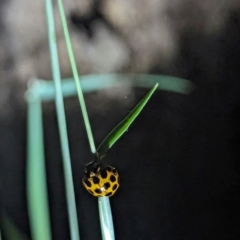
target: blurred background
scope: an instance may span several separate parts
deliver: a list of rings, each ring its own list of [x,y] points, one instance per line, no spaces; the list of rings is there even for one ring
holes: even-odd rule
[[[117,240],[137,239],[141,240],[218,239],[240,239],[240,188],[239,184],[240,168],[239,157],[240,123],[239,119],[240,103],[240,2],[236,0],[180,0],[67,0],[64,4],[76,60],[80,74],[130,73],[166,74],[187,79],[195,84],[196,89],[190,96],[160,91],[156,93],[142,113],[126,134],[108,154],[106,161],[117,168],[121,176],[121,187],[111,201]],[[8,214],[21,231],[29,235],[25,180],[26,148],[26,103],[24,97],[28,81],[33,78],[51,79],[51,71],[46,26],[44,1],[16,0],[0,0],[0,197],[1,211]],[[85,163],[90,161],[91,157],[77,97],[65,100],[69,136],[81,237],[84,240],[101,239],[98,215],[97,200],[88,194],[82,186],[81,180]],[[66,203],[60,150],[54,102],[52,102],[44,104],[44,133],[53,235],[53,239],[70,239],[67,221]],[[86,94],[86,101],[97,146],[112,128],[119,122],[146,93],[148,89],[123,87]],[[54,2],[62,78],[71,77],[71,70],[63,36],[56,3]]]

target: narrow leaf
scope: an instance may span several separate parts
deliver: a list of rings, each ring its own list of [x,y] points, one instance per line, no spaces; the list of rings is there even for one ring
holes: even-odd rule
[[[40,99],[32,99],[32,101],[28,101],[28,146],[27,169],[27,197],[29,214],[31,231],[33,240],[51,240],[51,228],[48,203],[47,184],[45,168],[44,148],[43,135],[42,108]]]
[[[129,127],[133,122],[142,110],[151,97],[154,92],[157,88],[158,87],[158,83],[155,84],[155,85],[148,93],[138,104],[122,122],[115,127],[99,146],[97,151],[99,154],[101,159],[102,158],[106,155],[107,152],[122,135],[127,131]]]
[[[69,146],[67,130],[67,125],[66,120],[64,103],[63,99],[61,81],[61,76],[59,64],[58,52],[56,36],[57,36],[56,31],[54,20],[53,1],[51,0],[45,0],[46,8],[47,19],[48,29],[49,45],[50,51],[50,57],[52,68],[52,73],[54,81],[56,91],[55,100],[57,115],[58,125],[61,147],[62,156],[63,164],[64,176],[66,191],[67,208],[68,212],[69,224],[71,240],[79,240],[80,238],[78,223],[77,211],[75,197],[73,178],[72,171],[71,160]],[[62,5],[62,1],[58,1],[61,9],[60,12],[61,17],[65,19],[64,10]],[[46,240],[44,237],[38,240]]]

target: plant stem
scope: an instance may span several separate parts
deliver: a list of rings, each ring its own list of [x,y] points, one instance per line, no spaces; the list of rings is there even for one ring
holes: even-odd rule
[[[33,98],[28,98],[28,150],[27,173],[27,186],[28,204],[31,232],[34,240],[51,240],[51,235],[49,211],[47,195],[46,179],[44,155],[42,117],[41,100],[38,98],[31,97]]]
[[[61,146],[62,150],[65,181],[67,201],[68,211],[70,230],[71,240],[79,240],[80,238],[79,234],[77,214],[75,198],[73,182],[70,155],[69,150],[69,146],[67,133],[66,120],[64,108],[63,98],[61,84],[61,78],[60,74],[58,56],[56,38],[55,27],[54,22],[52,0],[46,0],[46,8],[48,27],[48,32],[50,52],[51,62],[52,68],[52,72],[55,85],[56,93],[55,99],[56,103],[57,116],[60,135]]]
[[[61,20],[62,22],[63,30],[65,37],[67,48],[72,69],[73,73],[73,75],[77,89],[78,96],[82,112],[89,142],[91,151],[94,155],[96,153],[96,149],[92,132],[88,116],[84,98],[80,83],[77,69],[75,61],[70,38],[67,25],[66,19],[62,2],[61,0],[58,0],[58,3]]]
[[[112,216],[111,208],[110,204],[109,197],[99,197],[98,200],[98,204],[100,220],[101,227],[102,237],[103,240],[113,240],[115,239],[113,223]]]

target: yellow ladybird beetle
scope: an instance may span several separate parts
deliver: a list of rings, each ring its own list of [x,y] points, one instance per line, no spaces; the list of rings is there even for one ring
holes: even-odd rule
[[[109,197],[113,196],[119,187],[119,175],[115,168],[112,167],[108,165],[104,165],[98,161],[93,161],[86,165],[84,177],[83,176],[82,182],[87,191],[91,194],[96,197],[108,196]]]

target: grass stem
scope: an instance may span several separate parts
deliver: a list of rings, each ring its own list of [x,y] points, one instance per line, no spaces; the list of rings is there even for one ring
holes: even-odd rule
[[[53,12],[52,0],[46,0],[46,9],[48,28],[48,32],[50,52],[52,71],[56,92],[55,98],[58,122],[60,137],[63,160],[64,171],[66,192],[68,213],[69,219],[70,230],[71,240],[80,240],[79,232],[77,214],[73,181],[70,155],[67,131],[66,120],[63,99],[61,83],[61,79],[59,65],[56,37],[56,36]]]
[[[75,61],[73,52],[70,38],[68,30],[67,23],[62,2],[62,0],[58,0],[58,3],[60,15],[62,23],[63,30],[66,42],[68,52],[71,65],[76,86],[79,100],[82,112],[86,130],[90,146],[91,151],[94,155],[96,153],[96,149],[92,132],[88,116],[85,102],[82,90],[79,79],[76,63]]]
[[[33,98],[28,98],[28,150],[27,173],[27,188],[28,206],[30,222],[32,236],[34,240],[51,240],[51,233],[49,211],[48,201],[47,194],[45,166],[44,151],[43,137],[42,114],[41,100],[38,98],[31,97]]]

